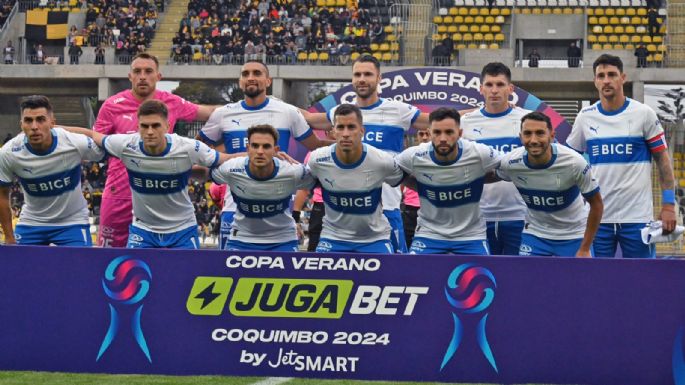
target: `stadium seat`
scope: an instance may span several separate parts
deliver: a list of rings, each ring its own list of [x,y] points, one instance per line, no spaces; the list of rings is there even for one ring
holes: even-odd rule
[[[388,62],[392,60],[392,54],[389,52],[385,52],[387,53],[383,53],[381,60],[385,62]]]
[[[463,38],[461,33],[456,33],[452,35],[452,40],[456,42],[458,42],[462,41],[462,37]]]
[[[464,23],[469,24],[473,24],[474,22],[474,18],[471,16],[465,16],[464,19]]]
[[[452,24],[454,21],[453,17],[448,15],[443,17],[443,23],[446,24]]]
[[[447,26],[443,25],[438,25],[437,30],[438,33],[441,34],[446,33],[447,31]]]
[[[491,49],[499,49],[499,45],[496,43],[492,43],[490,44],[489,44],[488,48]]]
[[[461,6],[458,10],[458,14],[462,16],[467,16],[469,13],[468,8],[462,7]]]
[[[500,16],[504,17],[505,16],[510,16],[511,14],[511,9],[507,8],[503,8],[505,9],[501,9],[500,14]]]
[[[495,17],[491,16],[487,16],[485,19],[485,23],[488,24],[494,24],[495,22]]]
[[[542,14],[542,10],[540,8],[536,7],[531,10],[531,13],[535,15],[539,15]]]
[[[444,21],[443,17],[438,15],[433,17],[433,23],[438,24],[442,24]]]
[[[302,51],[298,53],[297,58],[298,61],[306,61],[307,59],[307,53],[304,51]]]
[[[652,43],[651,37],[649,35],[646,35],[642,36],[642,43],[643,43],[647,44]]]
[[[478,13],[479,15],[484,16],[489,16],[490,12],[489,12],[488,8],[484,7],[480,8],[479,7]]]
[[[620,24],[620,20],[619,17],[613,16],[614,17],[610,17],[609,23],[613,25],[617,25]]]
[[[614,27],[614,33],[617,34],[621,34],[625,33],[624,27],[621,25],[619,25]]]
[[[600,50],[602,49],[602,45],[598,43],[596,43],[592,45],[592,50]]]
[[[620,35],[619,40],[620,43],[625,44],[630,42],[630,37],[628,35],[622,34],[624,35]]]
[[[639,34],[645,34],[647,31],[646,27],[642,25],[640,25],[636,27],[636,33]]]
[[[635,32],[635,27],[631,25],[626,25],[625,28],[625,33],[630,34],[634,34]]]
[[[614,44],[613,47],[614,50],[623,50],[624,48],[622,44]]]
[[[619,42],[619,37],[616,35],[611,35],[608,37],[608,41],[609,43],[613,43],[615,44]]]
[[[592,16],[588,18],[588,24],[593,25],[597,25],[599,22],[597,17],[593,16]]]
[[[626,10],[623,8],[617,8],[615,13],[617,17],[618,16],[624,16],[626,14]]]
[[[611,50],[613,48],[612,44],[608,43],[607,43],[602,46],[602,49],[607,50]]]
[[[485,19],[484,17],[479,15],[479,16],[474,17],[474,23],[478,24],[482,24],[485,23]]]
[[[658,44],[663,42],[663,37],[661,36],[655,36],[652,38],[652,42],[655,43],[657,43]]]
[[[495,41],[498,42],[503,42],[505,39],[505,37],[503,33],[497,33],[495,36]]]
[[[469,32],[474,33],[476,33],[480,31],[480,29],[479,25],[473,24],[469,27]]]
[[[592,33],[596,34],[600,34],[603,33],[603,27],[598,25],[595,25],[592,29]]]
[[[500,15],[495,18],[495,23],[499,24],[503,24],[505,21],[505,20],[504,16]]]
[[[597,16],[604,16],[605,14],[604,9],[600,8],[596,8],[595,10],[594,8],[594,15]]]
[[[494,35],[491,33],[487,33],[483,35],[483,40],[487,42],[491,42],[494,41]]]
[[[454,33],[458,32],[458,27],[455,25],[449,25],[447,28],[447,32],[451,34]]]
[[[637,15],[640,16],[647,16],[647,12],[646,9],[641,7],[637,9]]]
[[[316,52],[312,52],[308,54],[307,59],[310,61],[316,61],[318,58],[318,53]]]
[[[549,8],[542,8],[542,14],[544,15],[548,15],[553,13],[553,9]]]
[[[583,8],[577,7],[578,8],[573,8],[573,14],[578,15],[582,15],[583,13]]]
[[[656,52],[657,50],[657,46],[654,44],[648,44],[646,47],[649,52],[652,53]]]
[[[499,8],[492,8],[490,11],[490,16],[497,16],[501,14],[501,13]]]
[[[351,60],[354,61],[360,57],[360,53],[358,52],[353,52],[350,57]],[[298,57],[299,59],[299,54]]]
[[[478,45],[474,43],[471,43],[467,45],[467,48],[470,49],[478,49]]]
[[[323,63],[327,63],[329,60],[329,53],[325,52],[323,52],[319,54],[318,60]]]
[[[626,11],[626,16],[635,16],[636,14],[636,10],[633,8],[627,8]]]
[[[449,15],[454,16],[459,15],[459,11],[458,8],[454,7],[450,7],[452,8],[449,8],[448,13]]]
[[[376,52],[371,55],[378,60],[381,60],[382,58],[382,54],[380,52]]]
[[[394,52],[399,51],[399,43],[397,42],[391,42],[390,45],[390,50]],[[454,35],[458,35],[460,34],[456,34]]]
[[[603,28],[603,32],[606,34],[610,34],[614,33],[614,29],[613,26],[609,25],[607,25]]]
[[[467,25],[463,24],[461,24],[460,26],[459,24],[458,32],[464,33],[469,32],[469,27]]]
[[[470,33],[465,33],[463,36],[463,37],[462,41],[466,42],[470,42],[473,41],[473,35]]]
[[[662,44],[659,44],[657,47],[657,52],[664,53],[666,50],[666,45]]]
[[[461,43],[457,44],[456,48],[457,50],[466,49],[467,46],[465,45],[466,44]]]
[[[605,8],[605,15],[608,16],[615,16],[615,9],[613,8]]]
[[[469,8],[469,10],[468,14],[471,16],[477,16],[479,13],[478,8]]]
[[[498,25],[493,25],[490,27],[490,31],[493,33],[497,33],[501,32],[501,27]]]
[[[596,43],[597,41],[597,36],[592,34],[590,34],[589,36],[588,34],[587,41],[590,43]]]
[[[379,49],[381,52],[386,52],[390,50],[390,44],[386,43],[381,43]]]
[[[608,39],[607,35],[599,35],[597,41],[600,43],[608,43]]]
[[[474,41],[483,41],[484,39],[484,37],[482,33],[475,33],[473,36]]]
[[[562,13],[562,14],[567,15],[572,15],[574,12],[572,8],[563,8]]]
[[[371,51],[374,52],[378,51],[380,46],[378,45],[380,44],[375,43],[371,43],[370,46]]]
[[[630,37],[630,42],[636,44],[640,43],[641,41],[641,39],[639,35],[634,35]]]
[[[386,40],[388,42],[393,42],[397,40],[397,38],[395,34],[389,34],[391,35],[387,35]]]
[[[634,50],[635,48],[635,46],[631,43],[629,43],[625,45],[625,49],[628,50]]]

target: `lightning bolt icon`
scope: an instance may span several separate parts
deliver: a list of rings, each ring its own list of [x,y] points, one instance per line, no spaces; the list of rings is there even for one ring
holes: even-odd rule
[[[212,283],[194,297],[197,299],[202,299],[203,301],[202,306],[201,304],[201,309],[203,309],[212,302],[218,297],[220,296],[220,293],[215,293],[214,290],[215,282]]]

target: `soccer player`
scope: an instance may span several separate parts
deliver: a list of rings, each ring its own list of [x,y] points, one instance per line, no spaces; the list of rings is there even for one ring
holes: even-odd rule
[[[177,121],[207,120],[214,108],[210,106],[201,106],[191,103],[176,95],[156,89],[156,83],[162,78],[157,58],[147,53],[140,53],[133,58],[128,76],[132,84],[132,88],[113,95],[106,100],[99,111],[93,130],[106,135],[116,134],[138,133],[137,110],[144,101],[153,99],[162,101],[168,106],[169,116],[168,127],[172,129]],[[100,226],[98,245],[105,247],[125,247],[128,237],[128,229],[132,219],[131,192],[128,183],[126,169],[119,159],[109,159],[106,184],[103,194],[100,215]]]
[[[481,74],[481,83],[480,92],[485,101],[485,106],[481,109],[465,113],[461,120],[461,126],[464,138],[488,145],[503,153],[507,153],[522,145],[519,136],[521,118],[531,111],[510,105],[510,98],[514,91],[514,86],[511,81],[511,71],[505,64],[494,62],[483,67]],[[481,202],[481,209],[487,225],[487,237],[491,254],[496,255],[518,255],[526,211],[526,206],[513,184],[505,181],[485,185]]]
[[[244,100],[217,108],[199,134],[199,138],[206,143],[214,145],[223,144],[226,153],[232,154],[245,152],[247,147],[247,128],[255,125],[264,124],[270,125],[277,129],[279,136],[278,146],[282,151],[287,152],[291,136],[310,150],[332,143],[328,141],[321,141],[312,131],[297,108],[278,99],[267,96],[267,89],[271,86],[272,80],[267,66],[259,60],[249,60],[242,66],[239,81],[239,87],[245,94]],[[222,213],[221,238],[219,246],[224,249],[229,238],[231,225],[235,214],[236,206],[232,199],[231,192],[227,191]]]
[[[403,200],[402,211],[402,218],[406,243],[408,246],[412,243],[417,225],[418,211],[420,207],[420,201],[418,193],[413,189],[405,185],[404,184],[401,188]],[[416,131],[415,139],[417,144],[426,143],[431,143],[431,134],[429,129],[422,129]]]
[[[502,178],[513,182],[528,207],[526,225],[523,231],[519,255],[592,257],[592,242],[602,217],[603,205],[598,183],[594,177],[592,168],[580,154],[564,146],[553,143],[554,133],[550,118],[540,112],[532,112],[522,118],[520,137],[524,147],[515,149],[502,158],[497,174]]]
[[[381,73],[380,62],[372,56],[365,55],[358,58],[354,63],[352,69],[352,86],[356,94],[355,104],[362,110],[365,128],[364,143],[394,155],[404,150],[404,134],[412,127],[419,129],[424,129],[428,127],[428,114],[422,113],[414,106],[404,103],[392,100],[380,98],[378,86],[381,80]],[[407,252],[401,213],[400,209],[401,197],[400,187],[395,188],[385,185],[382,193],[383,212],[392,227],[391,238],[395,252]],[[321,113],[304,113],[308,123],[315,128],[328,129],[332,127],[336,106],[325,114]]]
[[[304,165],[279,161],[273,157],[279,150],[279,132],[271,125],[256,125],[247,129],[248,149],[248,156],[234,158],[212,171],[212,179],[219,183],[228,184],[237,209],[226,250],[237,250],[298,251],[298,242],[295,222],[290,213],[289,207],[292,195],[299,189],[312,189],[315,181]]]
[[[83,160],[100,161],[104,159],[104,153],[89,137],[71,133],[60,127],[56,127],[51,104],[47,97],[40,95],[24,97],[21,102],[21,127],[23,131],[0,149],[0,221],[5,237],[5,243],[12,244],[74,246],[92,246],[88,214],[87,203],[81,190],[81,164]],[[13,234],[9,198],[9,190],[14,176],[18,178],[25,195],[25,201],[15,232]]]
[[[594,243],[594,250],[597,257],[614,258],[618,242],[625,258],[655,258],[654,244],[646,245],[641,240],[640,230],[653,218],[651,179],[652,157],[656,162],[662,194],[662,208],[660,214],[664,235],[673,231],[676,223],[675,210],[674,175],[662,127],[654,111],[638,101],[625,97],[623,88],[626,78],[621,59],[615,56],[603,54],[593,63],[594,83],[599,93],[600,101],[578,113],[572,132],[567,139],[567,145],[580,152],[587,152],[590,164],[594,166],[605,200],[606,209]]]
[[[470,141],[460,139],[462,131],[459,126],[460,115],[457,110],[449,108],[439,108],[429,114],[431,142],[412,147],[399,154],[396,159],[400,167],[415,178],[421,205],[418,214],[418,227],[410,249],[411,254],[458,254],[485,255],[489,254],[486,238],[486,227],[480,211],[479,204],[483,189],[486,174],[496,168],[499,164],[501,153],[486,145]]]
[[[403,177],[403,173],[391,155],[362,142],[364,131],[362,114],[358,106],[343,104],[338,106],[334,113],[336,144],[315,150],[311,155],[308,164],[313,176],[318,179],[322,189],[326,215],[324,216],[322,233],[316,252],[327,252],[393,253],[390,241],[390,226],[382,211],[380,203],[383,183],[388,183],[393,186],[399,185]]]
[[[169,127],[169,114],[167,106],[159,100],[147,100],[141,104],[137,112],[139,132],[134,134],[115,134],[106,136],[94,131],[90,131],[94,140],[110,154],[120,159],[126,168],[132,195],[134,221],[130,226],[127,248],[174,248],[199,249],[198,227],[194,212],[194,208],[187,191],[188,180],[193,166],[215,167],[230,157],[225,154],[221,154],[199,141],[168,133]]]

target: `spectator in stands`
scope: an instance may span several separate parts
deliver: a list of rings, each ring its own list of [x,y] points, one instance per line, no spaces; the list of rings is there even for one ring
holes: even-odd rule
[[[441,43],[435,46],[432,51],[432,64],[435,66],[449,66],[449,51],[442,41]]]
[[[579,67],[580,59],[582,55],[582,51],[581,50],[576,44],[576,42],[572,42],[567,50],[567,55],[568,67],[571,68],[575,68]]]
[[[352,50],[349,44],[348,44],[347,40],[343,40],[340,44],[338,48],[338,55],[339,63],[342,65],[347,65],[349,62]]]
[[[68,52],[70,59],[70,64],[74,65],[75,64],[79,64],[79,60],[83,53],[83,51],[80,46],[77,45],[73,43],[71,43],[69,47]]]
[[[3,51],[4,63],[7,64],[13,64],[14,62],[14,57],[15,49],[12,44],[12,41],[8,41],[6,46]]]
[[[100,43],[95,49],[94,51],[95,55],[95,63],[93,64],[99,64],[104,65],[105,63],[105,49],[102,43]]]
[[[637,67],[640,68],[646,68],[647,66],[647,58],[649,54],[648,50],[645,48],[644,44],[641,43],[635,50],[634,54],[637,58]]]
[[[528,60],[529,60],[528,66],[532,68],[536,68],[539,67],[539,60],[541,60],[541,56],[538,52],[536,48],[533,48],[531,52],[528,56]]]
[[[652,8],[650,8],[647,14],[648,18],[648,28],[649,34],[652,38],[659,33],[660,25],[658,18],[658,13],[656,9]]]

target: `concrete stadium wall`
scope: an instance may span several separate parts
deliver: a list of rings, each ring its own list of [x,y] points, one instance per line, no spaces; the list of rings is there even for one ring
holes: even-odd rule
[[[537,40],[542,39],[560,40],[577,39],[584,39],[585,31],[585,19],[584,15],[532,15],[516,14],[514,18],[514,34],[516,39],[533,39]]]

